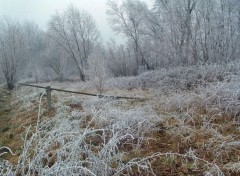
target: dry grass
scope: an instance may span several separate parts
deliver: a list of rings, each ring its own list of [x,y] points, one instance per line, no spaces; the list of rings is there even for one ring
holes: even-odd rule
[[[49,173],[57,173],[60,168],[67,174],[81,172],[88,176],[96,173],[104,175],[180,175],[224,175],[235,176],[240,175],[240,127],[239,123],[240,107],[240,86],[238,78],[230,79],[224,78],[222,82],[215,81],[219,75],[216,70],[212,74],[202,72],[204,79],[208,81],[206,85],[201,84],[188,90],[184,89],[185,82],[182,89],[173,90],[175,85],[171,84],[169,91],[163,92],[163,87],[152,89],[113,89],[105,90],[105,94],[116,95],[147,97],[151,99],[141,101],[100,99],[96,97],[90,97],[53,92],[53,108],[50,112],[46,111],[46,100],[43,99],[39,127],[39,131],[36,130],[39,100],[38,91],[34,89],[19,89],[14,96],[12,105],[14,109],[8,115],[6,120],[0,122],[6,124],[10,127],[3,129],[4,143],[15,152],[18,156],[4,155],[4,159],[9,160],[14,166],[19,162],[17,167],[12,167],[20,176],[27,173],[31,175],[39,175]],[[90,85],[73,85],[71,90],[77,91],[84,90],[93,94],[95,89],[89,89]],[[68,89],[66,85],[54,83],[50,86]],[[173,70],[168,76],[172,78],[178,76]],[[25,138],[24,144],[21,138]],[[28,128],[29,133],[25,135]]]

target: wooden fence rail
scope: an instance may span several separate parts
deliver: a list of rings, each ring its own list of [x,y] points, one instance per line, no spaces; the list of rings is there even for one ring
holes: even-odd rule
[[[45,86],[47,87],[42,86],[27,84],[22,83],[18,83],[18,85],[32,87],[43,89],[47,90],[46,91],[47,96],[48,108],[50,111],[51,107],[51,91],[58,91],[67,93],[80,94],[80,95],[93,96],[101,98],[118,99],[124,99],[141,100],[146,100],[145,98],[133,97],[119,96],[115,96],[103,95],[81,92],[72,91],[68,90],[64,90],[50,87],[51,86]]]

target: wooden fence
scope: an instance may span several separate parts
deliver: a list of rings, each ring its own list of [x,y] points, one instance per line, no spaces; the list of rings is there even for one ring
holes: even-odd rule
[[[119,96],[115,96],[103,95],[99,94],[101,95],[96,94],[81,92],[72,91],[68,90],[64,90],[50,87],[51,86],[42,86],[27,84],[22,83],[18,83],[18,85],[32,87],[43,89],[45,89],[47,97],[48,109],[49,110],[50,110],[52,106],[51,103],[52,105],[51,98],[51,92],[54,91],[58,91],[67,93],[80,94],[80,95],[93,96],[101,98],[118,99],[123,99],[140,100],[147,100],[144,98],[133,97]]]

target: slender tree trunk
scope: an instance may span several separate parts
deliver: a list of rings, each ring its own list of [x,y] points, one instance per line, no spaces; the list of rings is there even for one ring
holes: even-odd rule
[[[79,71],[80,80],[85,82],[86,81],[85,76],[82,70],[77,63],[77,67]]]

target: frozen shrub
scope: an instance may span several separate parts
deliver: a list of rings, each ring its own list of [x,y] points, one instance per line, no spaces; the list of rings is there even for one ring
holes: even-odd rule
[[[104,111],[99,114],[98,118],[95,119],[96,123],[97,126],[110,128],[111,129],[119,133],[126,134],[130,134],[135,138],[140,138],[151,132],[154,128],[156,124],[160,119],[157,115],[153,113],[154,111],[150,108],[146,107],[142,107],[142,108],[133,109],[127,110],[128,111],[122,109],[116,108],[108,108]]]
[[[238,60],[224,64],[200,65],[196,66],[182,67],[173,67],[168,69],[161,69],[147,72],[143,73],[138,76],[134,77],[122,77],[110,79],[106,82],[106,87],[110,88],[131,89],[137,88],[148,89],[159,89],[159,93],[162,94],[174,91],[178,91],[191,90],[197,87],[203,87],[210,83],[225,82],[230,79],[234,75],[239,77],[240,75],[239,69],[240,65]]]

